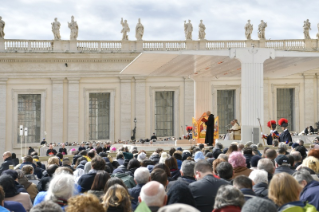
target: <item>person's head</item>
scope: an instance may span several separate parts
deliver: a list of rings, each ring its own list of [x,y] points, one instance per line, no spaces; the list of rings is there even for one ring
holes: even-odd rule
[[[242,151],[244,148],[245,147],[244,144],[241,143],[237,145],[238,149],[238,151]]]
[[[73,170],[71,168],[67,167],[58,167],[55,172],[54,174],[57,175],[63,173],[73,175]]]
[[[134,173],[134,180],[136,183],[137,184],[146,184],[150,179],[150,175],[149,170],[145,167],[139,167],[141,168],[136,169]]]
[[[238,150],[238,148],[236,144],[231,144],[228,149],[226,153],[227,156],[228,154],[228,156],[233,152],[239,151]]]
[[[59,158],[55,157],[50,157],[48,160],[48,165],[54,164],[59,166]]]
[[[299,196],[302,189],[302,188],[298,183],[290,174],[283,172],[281,173],[275,174],[270,182],[268,192],[268,198],[272,200],[275,204],[279,206],[279,207],[290,202],[297,201],[299,201]]]
[[[171,158],[167,158],[165,161],[166,166],[167,165],[169,169],[178,169],[177,160],[173,157],[169,157]]]
[[[220,186],[217,192],[215,200],[214,209],[219,209],[223,208],[227,206],[239,206],[241,209],[245,202],[245,199],[243,193],[238,189],[230,185],[223,185],[221,186]]]
[[[200,180],[207,175],[212,174],[212,167],[210,163],[208,161],[204,160],[198,160],[200,161],[196,162],[194,169],[194,174],[196,179],[199,180]]]
[[[167,165],[160,163],[158,164],[156,164],[153,169],[159,168],[164,170],[166,173],[169,178],[171,176],[170,171],[170,170]]]
[[[130,160],[127,167],[128,170],[133,169],[139,168],[141,166],[139,161],[138,160],[133,158],[133,159]]]
[[[297,141],[301,147],[302,146],[304,145],[304,141],[301,139],[300,139]]]
[[[298,151],[294,151],[289,154],[294,158],[294,162],[296,163],[297,162],[301,162],[302,161],[302,157],[300,152]]]
[[[172,156],[173,156],[173,155],[176,150],[173,146],[169,151],[169,155]]]
[[[55,164],[50,164],[52,165],[48,165],[47,170],[48,175],[52,177],[56,170],[59,166]]]
[[[105,171],[98,171],[95,176],[94,179],[93,184],[92,182],[91,190],[97,190],[99,191],[104,190],[105,185],[108,180],[110,179],[110,175]]]
[[[266,152],[266,158],[270,158],[268,159],[273,160],[277,157],[277,152],[273,149],[268,149]]]
[[[130,196],[127,190],[122,186],[118,184],[115,184],[109,188],[103,198],[103,200],[102,204],[105,206],[106,210],[107,211],[110,206],[115,207],[119,209],[124,212],[130,212],[131,210],[131,203]]]
[[[104,170],[105,168],[105,160],[99,156],[98,155],[94,157],[91,162],[92,169],[97,170]]]
[[[63,212],[62,208],[56,203],[52,201],[42,201],[42,202],[38,204],[31,208],[30,212]]]
[[[180,171],[182,176],[189,177],[194,177],[194,171],[195,163],[194,161],[186,160],[182,162],[181,169]]]
[[[165,187],[160,183],[155,181],[151,181],[144,185],[141,190],[138,199],[139,202],[145,202],[146,205],[150,207],[150,206],[154,206],[161,207],[166,205],[167,200],[167,196],[165,191]]]
[[[69,199],[68,201],[68,205],[65,210],[67,212],[76,212],[74,211],[81,212],[96,212],[105,211],[102,205],[99,200],[95,195],[86,193],[88,194],[75,196]]]
[[[216,171],[218,165],[222,162],[228,162],[226,161],[225,160],[221,158],[218,158],[214,160],[212,164],[213,171],[216,175],[217,174]]]
[[[149,159],[146,159],[141,162],[141,166],[146,167],[149,165],[154,165],[154,162],[153,161]]]
[[[319,160],[316,158],[312,156],[309,156],[303,160],[302,165],[303,166],[307,167],[311,169],[317,174],[319,173]]]
[[[308,156],[312,156],[318,159],[319,159],[319,149],[312,149],[308,152]]]
[[[284,142],[280,142],[278,146],[278,150],[282,148],[283,149],[287,152],[288,148],[288,147]],[[283,150],[282,149],[282,151],[283,151]]]
[[[250,161],[251,167],[256,168],[257,168],[258,162],[258,161],[263,158],[259,157],[261,156],[255,155],[252,157],[251,157]]]
[[[249,177],[242,175],[238,176],[233,180],[233,186],[237,188],[238,189],[244,189],[242,188],[252,189],[253,184],[252,180]]]
[[[248,147],[247,147],[243,149],[243,154],[246,155],[252,155],[252,150],[253,152],[252,148]]]
[[[92,159],[93,157],[94,159],[96,152],[95,154],[95,149],[94,151],[93,149],[88,152],[88,157]]]
[[[275,166],[276,168],[280,166],[290,166],[290,162],[289,158],[285,155],[278,155],[275,159]]]
[[[23,171],[25,175],[29,175],[34,173],[34,169],[32,165],[25,165],[22,167],[22,171]]]
[[[240,152],[232,152],[229,156],[228,162],[234,167],[232,168],[242,167],[246,167],[246,160],[242,153]]]
[[[208,111],[206,113],[207,116],[211,115],[211,113],[212,112]]]
[[[19,194],[18,190],[17,192],[17,187],[16,187],[14,179],[9,175],[1,175],[0,178],[0,187],[1,185],[3,189],[5,194],[5,198],[13,197]]]
[[[257,169],[260,170],[264,170],[269,173],[272,174],[274,173],[275,169],[273,162],[268,158],[264,158],[260,160],[259,160],[257,165]]]
[[[164,170],[160,168],[156,168],[154,169],[153,169],[150,175],[150,180],[152,181],[156,181],[160,183],[165,187],[167,186],[168,182],[168,177],[165,171],[166,170]]]
[[[98,146],[94,149],[96,150],[96,154],[100,154],[103,150],[101,146]]]
[[[253,197],[249,199],[248,199],[243,206],[241,210],[241,212],[254,212],[258,211],[267,212],[273,212],[277,211],[277,207],[276,206],[273,202],[268,199],[259,197]]]
[[[268,173],[264,170],[254,170],[250,173],[249,177],[253,182],[255,184],[264,183],[268,184]]]
[[[53,149],[53,147],[50,143],[49,148],[49,149]]]
[[[83,156],[87,156],[87,154],[88,154],[86,150],[83,150],[78,153]],[[84,144],[83,145],[84,147]]]
[[[217,165],[215,173],[221,178],[224,179],[228,180],[232,178],[233,176],[233,168],[231,164],[227,162],[221,162]]]
[[[205,144],[200,143],[202,144],[198,144],[200,145],[198,146],[201,151],[205,146],[203,145]]]
[[[57,156],[61,161],[63,158],[63,154],[59,152],[59,153],[56,154],[56,158]]]
[[[55,175],[54,176],[50,182],[49,186],[45,200],[51,200],[62,206],[64,206],[67,204],[67,200],[75,193],[75,187],[74,185],[75,183],[73,175],[63,173]]]
[[[125,188],[127,190],[128,190],[126,186],[122,180],[122,179],[115,177],[111,177],[106,183],[104,189],[104,193],[106,193],[110,187],[116,184],[118,184]]]
[[[228,161],[228,157],[229,159],[228,155],[224,154],[219,154],[218,159],[223,159],[224,161]]]
[[[203,153],[204,152],[198,151],[197,151],[194,156],[194,159],[196,162],[200,160],[205,159],[205,157]]]
[[[274,147],[278,147],[279,143],[279,140],[277,139],[273,139],[273,142],[272,143]]]
[[[306,185],[314,180],[313,177],[312,177],[310,172],[306,170],[299,170],[301,171],[297,171],[292,175],[302,187],[305,187]]]
[[[64,157],[66,158],[63,158],[62,164],[63,166],[67,166],[71,165],[70,159],[68,157]]]
[[[6,171],[5,169],[2,173],[2,175],[8,175],[12,177],[14,179],[12,180],[18,181],[18,174],[16,170],[8,169]]]
[[[181,161],[182,159],[182,151],[176,150],[173,155],[174,158]]]
[[[24,157],[24,162],[33,163],[33,157],[30,155],[28,155]]]

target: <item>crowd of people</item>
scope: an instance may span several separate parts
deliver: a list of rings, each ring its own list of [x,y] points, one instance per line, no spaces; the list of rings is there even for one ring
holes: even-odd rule
[[[20,164],[13,152],[3,152],[3,162],[0,168],[0,211],[24,211],[39,212],[50,211],[83,212],[87,211],[128,212],[137,211],[166,212],[170,211],[211,212],[244,212],[305,211],[309,212],[318,211],[319,207],[319,144],[310,149],[305,148],[302,139],[290,146],[275,139],[272,144],[277,148],[269,147],[259,148],[251,142],[244,144],[233,143],[226,149],[219,142],[213,147],[206,147],[202,144],[188,149],[172,148],[167,152],[160,148],[151,153],[135,148],[129,149],[124,146],[120,148],[114,158],[101,147],[93,148],[83,148],[78,151],[72,151],[73,157],[59,153],[55,156],[49,157],[46,166],[40,162],[37,152],[31,152]]]

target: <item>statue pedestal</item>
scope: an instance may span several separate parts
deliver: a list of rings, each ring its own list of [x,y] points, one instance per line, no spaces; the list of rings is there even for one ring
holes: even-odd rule
[[[131,45],[133,42],[126,40],[122,40],[121,50],[124,51],[130,51],[132,49],[134,48],[131,48]]]
[[[5,50],[5,40],[0,38],[0,52],[4,52]]]
[[[206,50],[206,40],[205,39],[201,39],[200,41],[199,39],[199,49],[202,50]]]
[[[193,40],[186,40],[186,50],[193,50],[197,49],[197,46]]]
[[[143,51],[143,41],[141,40],[137,40],[136,42],[136,46],[135,47],[136,51]]]
[[[75,40],[70,40],[69,45],[69,51],[74,52],[78,51],[77,50],[77,41]]]
[[[309,51],[312,50],[312,39],[305,39],[305,49]]]
[[[61,51],[63,52],[69,50],[69,41],[59,40],[53,40],[53,51]]]
[[[259,43],[259,48],[265,48],[266,46],[266,40],[262,38],[260,38]]]
[[[258,42],[258,40],[254,40],[250,39],[251,40],[246,40],[246,47],[248,48],[253,47],[258,48],[259,47]]]

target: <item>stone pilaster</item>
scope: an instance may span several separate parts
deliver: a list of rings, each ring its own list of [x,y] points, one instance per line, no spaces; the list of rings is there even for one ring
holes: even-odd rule
[[[7,100],[6,96],[7,88],[6,90],[7,84],[7,79],[5,78],[0,78],[0,100],[1,98],[0,105],[0,152],[4,152],[9,149],[6,149],[6,110],[6,102],[7,104],[6,98]]]
[[[316,103],[314,101],[314,91],[315,87],[314,86],[315,74],[304,74],[304,87],[305,85],[304,94],[304,117],[303,115],[304,121],[304,128],[307,126],[314,126],[316,120],[315,119],[314,112],[315,114],[315,108],[314,108]]]
[[[194,81],[191,79],[185,78],[184,81],[184,103],[184,125],[192,126],[192,117],[194,117],[195,113],[194,107],[195,108],[194,89]],[[185,127],[187,126],[183,126],[183,130],[185,130]],[[186,132],[187,131],[184,131],[184,135]]]
[[[5,40],[0,38],[0,52],[4,52],[5,50]]]
[[[52,104],[52,108],[51,127],[51,140],[48,140],[49,143],[54,142],[56,143],[63,142],[63,84],[64,78],[51,78],[52,86],[52,101],[51,99]]]
[[[124,77],[120,77],[120,125],[120,139],[125,140],[126,140],[130,139],[132,134],[131,119],[131,112],[132,114],[131,107],[132,102],[131,93],[131,81],[132,77],[126,77],[122,76]]]
[[[210,81],[204,79],[198,78],[194,78],[195,84],[195,90],[194,88],[195,97],[194,101],[195,107],[195,118],[197,119],[205,112],[211,109],[210,106],[210,98],[211,92],[210,85]]]
[[[142,138],[149,137],[149,135],[146,135],[146,124],[145,126],[146,120],[146,77],[135,77],[135,116],[137,120],[136,127],[137,127],[136,136],[137,139]]]
[[[67,132],[68,137],[67,141],[70,142],[79,142],[79,136],[78,138],[79,132],[79,82],[80,78],[68,78],[68,134]]]

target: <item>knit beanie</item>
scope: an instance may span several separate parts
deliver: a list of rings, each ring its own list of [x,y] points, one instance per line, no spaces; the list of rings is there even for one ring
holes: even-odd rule
[[[276,212],[277,210],[276,206],[272,201],[258,197],[254,197],[250,199],[246,201],[246,202],[242,208],[241,212]]]

